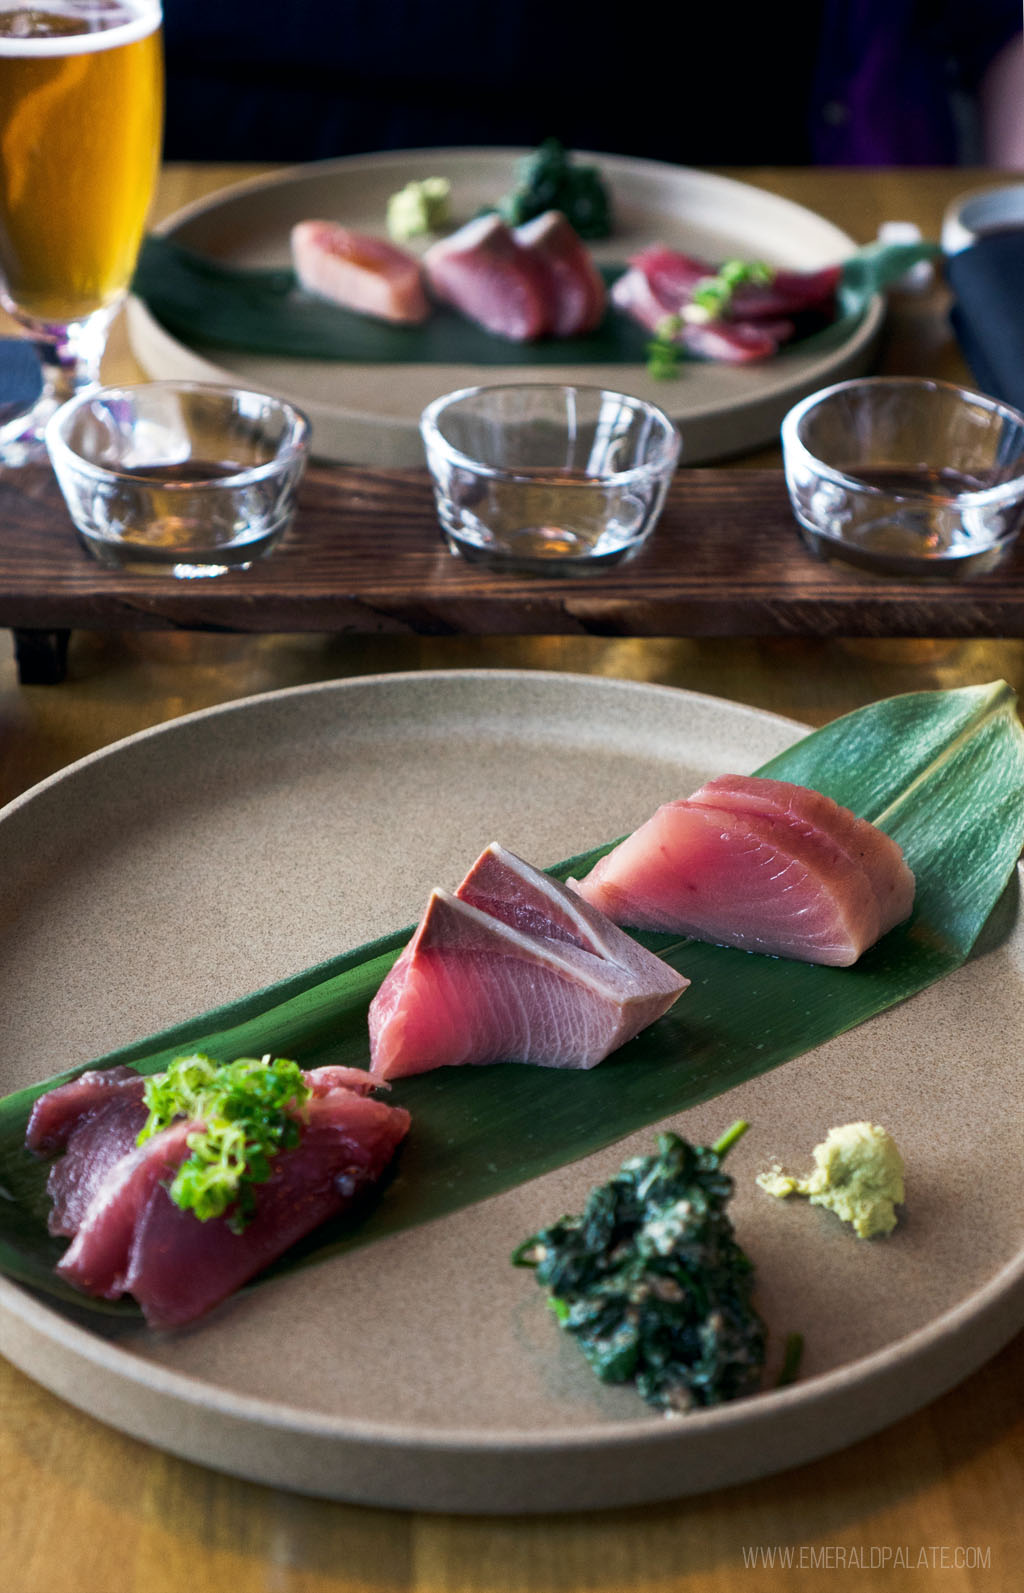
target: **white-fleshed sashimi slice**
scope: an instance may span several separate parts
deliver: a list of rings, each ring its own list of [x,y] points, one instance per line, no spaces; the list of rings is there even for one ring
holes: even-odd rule
[[[326,220],[310,220],[298,223],[290,234],[292,259],[298,281],[305,290],[356,312],[392,322],[420,323],[431,313],[418,259],[388,241]]]
[[[432,245],[423,256],[422,263],[431,293],[492,333],[512,341],[531,341],[543,335],[548,327],[545,273],[529,251],[519,246],[512,232],[498,215],[491,213],[474,219],[449,236]]]
[[[849,967],[889,929],[910,915],[915,883],[897,844],[889,836],[820,793],[796,785],[750,777],[726,776],[705,786],[691,798],[667,803],[599,863],[574,889],[620,924],[685,934],[701,940],[809,962]]]
[[[513,237],[520,248],[528,250],[545,278],[546,332],[557,337],[573,336],[596,328],[605,313],[607,298],[605,284],[588,249],[562,212],[551,210],[514,229]]]
[[[495,844],[476,861],[457,893],[435,889],[416,932],[380,988],[370,1007],[371,1071],[376,1078],[388,1079],[445,1065],[511,1061],[589,1069],[663,1014],[689,982],[565,887]]]

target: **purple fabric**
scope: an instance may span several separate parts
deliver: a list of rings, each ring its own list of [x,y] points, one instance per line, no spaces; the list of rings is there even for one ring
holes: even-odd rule
[[[946,165],[979,158],[980,151],[970,146],[976,127],[976,92],[989,64],[1006,43],[1022,30],[1020,0],[946,0],[926,4],[913,0],[826,0],[813,93],[812,134],[814,162],[825,165]]]

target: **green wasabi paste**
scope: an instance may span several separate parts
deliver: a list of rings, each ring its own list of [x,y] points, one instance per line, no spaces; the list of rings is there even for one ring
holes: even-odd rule
[[[390,236],[396,243],[403,243],[444,228],[450,222],[450,183],[445,178],[432,177],[412,181],[389,198],[387,206],[387,228]]]
[[[831,1128],[824,1141],[813,1148],[814,1170],[802,1179],[788,1174],[777,1164],[757,1177],[758,1186],[780,1199],[795,1193],[808,1197],[811,1203],[823,1206],[850,1224],[859,1237],[866,1238],[889,1234],[897,1224],[895,1206],[904,1202],[904,1163],[894,1141],[884,1129],[865,1120]]]

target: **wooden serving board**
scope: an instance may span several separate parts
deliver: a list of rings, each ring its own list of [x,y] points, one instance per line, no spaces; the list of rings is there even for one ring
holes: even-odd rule
[[[60,679],[60,649],[70,629],[117,630],[176,628],[256,633],[335,632],[386,634],[588,634],[610,636],[1024,636],[1024,545],[997,571],[963,582],[882,578],[816,558],[801,541],[780,470],[693,468],[677,473],[661,520],[650,542],[628,564],[584,578],[540,578],[493,573],[450,554],[441,539],[427,471],[312,465],[304,478],[295,524],[275,553],[245,571],[197,582],[114,572],[101,568],[80,545],[50,472],[0,472],[0,623],[16,631],[23,679]]]

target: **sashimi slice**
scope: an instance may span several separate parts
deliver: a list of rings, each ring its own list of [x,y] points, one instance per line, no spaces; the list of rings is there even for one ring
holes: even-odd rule
[[[722,318],[703,322],[684,322],[678,334],[678,342],[691,353],[703,358],[731,364],[744,364],[772,357],[794,336],[795,328],[793,321],[743,322]]]
[[[767,283],[745,282],[735,286],[730,303],[730,312],[738,320],[758,320],[792,316],[810,311],[831,315],[834,311],[842,273],[840,265],[832,265],[815,271],[776,270]]]
[[[140,1077],[138,1093],[113,1096],[95,1112],[84,1114],[69,1135],[65,1152],[52,1164],[47,1181],[47,1194],[52,1204],[47,1226],[51,1234],[72,1237],[76,1234],[96,1193],[116,1164],[136,1148],[137,1138],[148,1118],[148,1109],[143,1101]]]
[[[455,894],[435,889],[416,932],[380,988],[370,1007],[371,1073],[385,1080],[446,1065],[515,1061],[558,1067],[591,1068],[664,1013],[689,982],[565,887],[495,844],[479,858]]]
[[[271,1179],[254,1187],[255,1214],[240,1234],[229,1227],[229,1215],[204,1222],[173,1204],[166,1187],[189,1152],[188,1138],[203,1125],[179,1120],[138,1147],[134,1138],[148,1115],[143,1103],[113,1097],[113,1078],[105,1107],[82,1112],[68,1135],[68,1149],[49,1175],[61,1185],[61,1232],[75,1234],[56,1271],[83,1292],[107,1298],[133,1293],[152,1326],[175,1326],[190,1321],[226,1297],[320,1223],[346,1209],[384,1171],[410,1124],[408,1111],[367,1097],[377,1083],[362,1069],[328,1066],[304,1074],[312,1092],[301,1113],[301,1135],[297,1147],[281,1152],[271,1163]]]
[[[667,803],[609,854],[574,889],[617,922],[637,928],[663,930],[752,951],[837,966],[850,966],[883,934],[908,916],[913,902],[913,877],[893,839],[821,794],[787,783],[732,776],[711,783],[689,799]]]
[[[102,1180],[86,1210],[72,1242],[57,1265],[58,1274],[84,1292],[103,1298],[116,1298],[125,1292],[130,1250],[139,1219],[154,1192],[166,1193],[160,1185],[172,1177],[188,1154],[187,1137],[198,1126],[184,1121],[174,1124],[118,1160]]]
[[[312,1097],[299,1146],[274,1158],[271,1180],[255,1187],[256,1212],[240,1234],[232,1231],[225,1216],[202,1222],[175,1206],[163,1188],[155,1190],[141,1213],[132,1238],[124,1287],[137,1300],[152,1328],[183,1326],[209,1311],[315,1228],[348,1208],[384,1173],[411,1121],[405,1110],[342,1088]]]
[[[26,1147],[39,1154],[52,1154],[66,1145],[72,1131],[88,1116],[106,1106],[111,1100],[126,1097],[141,1100],[145,1080],[133,1069],[123,1065],[107,1069],[89,1069],[70,1082],[48,1091],[34,1103],[26,1132]]]
[[[518,246],[529,251],[543,275],[546,310],[546,332],[557,337],[566,337],[580,334],[596,327],[604,315],[607,299],[605,284],[588,249],[565,216],[560,211],[549,211],[514,229],[513,235]]]
[[[834,317],[841,269],[837,264],[814,271],[774,270],[767,282],[737,282],[720,314],[706,319],[693,299],[698,287],[716,276],[717,266],[656,243],[631,255],[626,272],[613,284],[612,302],[649,330],[662,332],[666,317],[678,316],[683,319],[674,341],[696,356],[737,365],[769,358],[797,334]]]
[[[879,907],[880,935],[906,919],[913,908],[916,881],[897,843],[885,832],[818,791],[788,782],[753,776],[722,775],[703,785],[689,800],[704,806],[781,818],[808,831],[825,835],[867,874]]]
[[[811,311],[828,312],[833,310],[842,272],[838,264],[806,271],[779,268],[773,269],[768,281],[745,281],[735,284],[729,300],[727,314],[738,321],[775,320]],[[665,313],[678,312],[692,300],[695,290],[703,283],[716,276],[719,267],[712,263],[654,243],[628,258],[629,269],[645,279],[654,298],[665,307]]]
[[[715,275],[715,267],[707,261],[656,243],[645,247],[629,258],[628,265],[646,280],[654,296],[665,308],[665,313],[678,310],[690,300],[699,283]]]
[[[549,326],[544,271],[528,250],[521,248],[510,230],[498,215],[491,213],[474,219],[456,232],[432,245],[423,256],[422,263],[431,292],[489,331],[512,341],[531,341],[543,335]]]
[[[698,357],[736,364],[746,363],[771,357],[793,336],[796,327],[791,320],[747,321],[741,322],[720,318],[707,321],[681,321],[673,341]],[[680,299],[667,291],[661,291],[640,268],[633,266],[616,279],[611,291],[612,302],[648,330],[662,335],[667,317],[679,315],[688,299]]]
[[[431,313],[418,259],[388,241],[326,220],[309,220],[296,224],[290,236],[293,263],[299,282],[305,290],[357,312],[393,322],[420,323]]]

